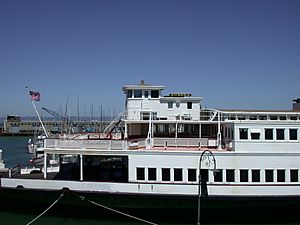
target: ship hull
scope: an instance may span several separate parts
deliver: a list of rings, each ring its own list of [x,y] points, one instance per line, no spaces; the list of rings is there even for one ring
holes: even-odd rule
[[[198,206],[198,196],[172,195],[129,194],[123,193],[81,192],[74,192],[67,189],[59,190],[37,190],[22,188],[1,188],[0,191],[2,210],[9,210],[27,212],[35,212],[38,214],[51,205],[63,193],[63,197],[57,203],[48,213],[57,216],[87,217],[96,218],[112,217],[121,219],[127,217],[107,209],[110,208],[125,213],[158,223],[164,221],[179,222],[194,222],[197,220]],[[300,215],[296,213],[300,206],[300,196],[250,196],[209,196],[207,197],[201,197],[201,221],[207,223],[214,222],[223,223],[244,222],[245,218],[249,222],[288,222],[299,221]]]

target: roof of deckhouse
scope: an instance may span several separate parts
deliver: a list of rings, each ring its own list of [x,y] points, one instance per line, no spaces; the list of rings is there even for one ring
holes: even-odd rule
[[[138,89],[141,90],[161,90],[165,89],[165,86],[161,86],[155,85],[145,84],[143,80],[142,80],[140,84],[131,85],[127,85],[123,86],[122,90],[125,92],[127,90],[131,90],[129,89],[134,90]]]

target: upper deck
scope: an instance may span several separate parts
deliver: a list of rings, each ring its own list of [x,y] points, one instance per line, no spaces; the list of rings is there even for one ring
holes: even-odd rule
[[[200,105],[203,97],[194,97],[190,94],[175,93],[163,96],[162,93],[166,86],[147,85],[143,81],[139,84],[135,85],[125,85],[122,90],[126,96],[125,114],[120,114],[120,117],[111,124],[111,130],[106,134],[97,134],[71,135],[57,139],[47,139],[45,143],[45,148],[62,149],[89,149],[94,151],[111,150],[119,150],[126,151],[130,150],[139,151],[149,150],[170,151],[199,151],[208,149],[219,151],[250,152],[297,152],[300,146],[300,110],[294,106],[292,110],[226,110],[202,108]],[[121,133],[113,133],[115,126],[120,126]]]

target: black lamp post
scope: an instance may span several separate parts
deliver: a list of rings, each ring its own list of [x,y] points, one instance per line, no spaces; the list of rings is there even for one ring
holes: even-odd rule
[[[204,159],[205,164],[204,164],[206,168],[210,169],[214,171],[216,171],[216,162],[215,158],[213,154],[210,150],[207,150],[203,151],[200,157],[199,162],[199,167],[198,184],[198,214],[197,225],[200,225],[200,219],[201,195],[201,182],[202,184],[201,176],[202,162]],[[210,168],[213,167],[213,169]]]

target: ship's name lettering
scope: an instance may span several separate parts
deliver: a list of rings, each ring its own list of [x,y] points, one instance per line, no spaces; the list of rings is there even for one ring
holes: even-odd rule
[[[172,93],[168,95],[170,96],[168,97],[189,97],[193,96],[189,93]]]

